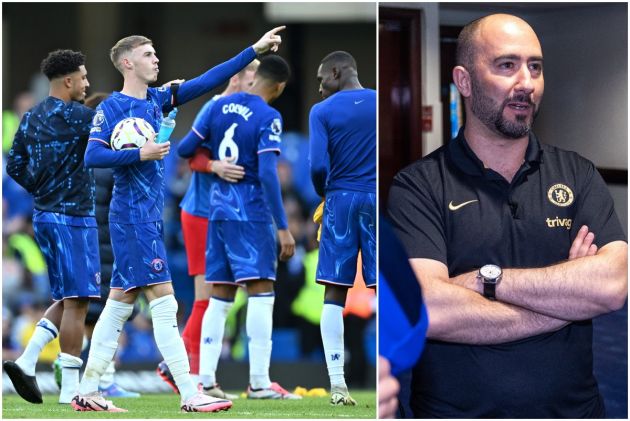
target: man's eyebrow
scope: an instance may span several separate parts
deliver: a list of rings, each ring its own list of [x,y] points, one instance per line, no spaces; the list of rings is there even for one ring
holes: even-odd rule
[[[503,60],[520,60],[521,56],[514,54],[506,54],[497,57],[492,61],[497,62]],[[527,59],[528,62],[533,61],[543,62],[543,57],[541,56],[532,56]]]

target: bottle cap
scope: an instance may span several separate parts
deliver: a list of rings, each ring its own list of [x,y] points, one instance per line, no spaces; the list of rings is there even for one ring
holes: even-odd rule
[[[175,118],[178,112],[178,109],[176,108],[172,108],[174,109],[170,112],[168,116],[173,119]]]

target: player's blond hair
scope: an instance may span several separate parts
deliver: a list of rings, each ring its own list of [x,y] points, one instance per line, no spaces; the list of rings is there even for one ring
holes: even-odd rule
[[[255,72],[258,68],[260,61],[257,59],[255,59],[251,62],[248,65],[236,74],[240,77],[242,77],[248,71],[253,71]]]
[[[120,40],[111,48],[110,53],[110,58],[114,66],[123,74],[123,69],[120,62],[121,57],[125,54],[142,45],[148,44],[152,44],[152,40],[146,37],[139,35],[133,35],[124,38]]]

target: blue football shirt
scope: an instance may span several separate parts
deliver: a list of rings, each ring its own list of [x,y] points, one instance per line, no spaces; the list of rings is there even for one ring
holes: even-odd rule
[[[357,89],[340,91],[312,107],[309,120],[310,131],[311,167],[323,167],[327,163],[329,168],[325,186],[319,184],[314,180],[316,190],[320,193],[338,190],[346,190],[372,193],[376,191],[376,91],[369,89]]]
[[[35,209],[45,212],[51,212],[68,216],[91,217],[95,216],[95,183],[92,169],[84,167],[84,158],[90,126],[94,111],[77,102],[65,102],[61,99],[50,96],[23,115],[7,160],[7,174],[33,195]]]
[[[162,219],[162,212],[164,205],[164,193],[165,185],[163,160],[139,161],[130,165],[114,167],[114,185],[110,207],[110,222],[121,223],[141,223],[157,221]],[[126,118],[137,117],[146,120],[154,129],[157,134],[163,118],[163,113],[171,111],[171,90],[168,86],[159,88],[148,88],[146,99],[140,99],[115,92],[100,104],[94,117],[90,134],[90,141],[101,141],[111,147],[110,138],[113,130],[117,123]]]
[[[238,183],[230,183],[215,177],[210,189],[210,220],[254,221],[271,223],[271,216],[258,175],[258,154],[263,153],[280,153],[280,148],[282,129],[282,119],[280,113],[268,104],[259,96],[246,93],[237,93],[218,100],[192,128],[204,141],[209,141],[214,159],[224,159],[228,157],[237,156],[235,163],[245,168],[245,177]]]
[[[185,195],[179,206],[186,212],[192,215],[208,218],[209,214],[209,196],[211,183],[214,178],[213,174],[192,171],[190,183]],[[193,127],[200,125],[205,115],[213,106],[217,99],[222,97],[216,94],[211,100],[207,101],[198,113],[193,123]],[[212,149],[207,142],[203,142],[202,146],[208,149]]]

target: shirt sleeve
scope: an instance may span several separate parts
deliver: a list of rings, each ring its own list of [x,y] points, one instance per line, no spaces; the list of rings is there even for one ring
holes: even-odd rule
[[[445,225],[440,206],[431,187],[432,183],[424,177],[423,173],[416,168],[409,167],[396,175],[390,190],[388,205],[388,211],[391,223],[398,237],[403,244],[410,258],[424,258],[436,260],[447,264],[447,251]]]
[[[210,132],[211,118],[211,114],[215,104],[217,100],[211,100],[207,102],[197,114],[193,123],[191,130],[197,134],[202,140],[209,140]]]
[[[98,141],[106,145],[111,147],[110,141],[111,139],[111,135],[115,126],[114,122],[113,122],[108,108],[104,104],[106,103],[102,103],[97,106],[96,111],[92,120],[91,127],[88,140],[93,140]]]
[[[258,154],[265,152],[276,152],[278,155],[281,151],[280,146],[281,142],[282,128],[283,124],[282,119],[279,113],[276,112],[271,114],[261,126],[258,147]]]
[[[170,86],[164,86],[157,88],[149,88],[148,91],[153,94],[156,101],[163,113],[167,113],[171,111],[174,107],[174,106],[171,100],[172,99],[173,91]]]
[[[196,78],[183,82],[179,88],[173,102],[176,104],[183,104],[206,93],[225,82],[232,76],[237,73],[257,57],[253,47],[248,47],[236,56],[231,59],[212,68]]]
[[[204,139],[193,130],[189,131],[185,137],[180,141],[177,147],[177,152],[180,157],[184,158],[188,158],[192,157],[195,153],[196,149],[200,146]]]
[[[328,174],[328,158],[327,154],[328,148],[328,136],[325,124],[321,114],[320,108],[316,105],[311,110],[309,118],[309,143],[310,149],[309,154],[311,179],[317,193],[323,197],[325,194],[326,183]]]
[[[6,168],[7,174],[12,178],[28,192],[33,193],[36,187],[36,183],[34,178],[29,170],[28,166],[30,158],[28,151],[25,144],[25,128],[30,117],[30,112],[27,112],[23,117],[14,138],[13,143],[8,156]]]
[[[288,226],[287,219],[283,206],[280,184],[277,173],[277,154],[268,152],[258,154],[259,178],[272,215],[276,224],[278,229],[287,229]]]
[[[100,141],[89,141],[85,152],[84,163],[87,168],[105,168],[128,165],[140,162],[140,148],[134,149],[115,151],[110,148],[104,143]]]
[[[595,234],[595,243],[599,248],[613,241],[628,241],[614,208],[614,202],[604,181],[592,162],[589,161],[585,171],[580,171],[585,175],[583,186],[580,191],[577,198],[578,204],[575,220],[572,226],[573,239],[577,234],[577,230],[583,225],[587,225],[590,231]]]
[[[93,122],[94,116],[96,112],[95,110],[78,103],[73,103],[72,121],[68,121],[68,125],[78,131],[77,135],[86,137],[86,139],[89,134],[91,129],[91,123]]]

